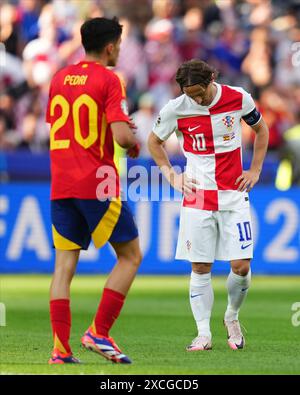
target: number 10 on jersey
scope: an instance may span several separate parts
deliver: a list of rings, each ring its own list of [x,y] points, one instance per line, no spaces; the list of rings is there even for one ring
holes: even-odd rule
[[[201,134],[190,135],[190,138],[191,136],[193,142],[192,145],[194,151],[205,151],[206,149],[206,145],[205,138],[203,133],[199,133]]]

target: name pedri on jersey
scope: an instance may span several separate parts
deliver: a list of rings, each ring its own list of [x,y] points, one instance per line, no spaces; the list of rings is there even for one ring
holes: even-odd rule
[[[118,121],[129,122],[126,107],[126,98],[125,89],[120,80],[114,72],[107,69],[98,63],[85,61],[66,67],[61,70],[53,77],[50,88],[46,120],[51,124],[50,136],[51,182],[51,199],[77,198],[86,199],[95,199],[100,196],[96,191],[101,181],[106,180],[107,189],[104,196],[119,196],[119,176],[114,161],[114,143],[110,123]],[[110,170],[107,174],[97,170],[102,166],[108,166]]]
[[[249,207],[248,193],[236,191],[239,185],[235,185],[235,181],[242,173],[242,150],[241,119],[244,118],[247,123],[253,126],[260,121],[261,115],[256,111],[254,101],[249,93],[242,88],[216,84],[217,90],[215,98],[209,106],[201,106],[188,96],[184,94],[175,99],[168,102],[161,111],[152,131],[164,142],[172,133],[176,133],[182,150],[187,160],[186,169],[186,174],[197,180],[197,191],[192,198],[183,198],[183,206],[207,210],[233,210],[244,207]]]

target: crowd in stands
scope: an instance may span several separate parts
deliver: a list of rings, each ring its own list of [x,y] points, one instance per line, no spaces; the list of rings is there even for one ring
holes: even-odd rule
[[[142,156],[149,156],[145,143],[159,110],[168,100],[177,96],[180,92],[174,78],[178,66],[185,60],[195,58],[202,59],[215,66],[220,73],[218,82],[242,87],[251,92],[270,129],[269,151],[279,152],[282,146],[285,132],[298,124],[300,111],[300,3],[296,0],[275,1],[265,0],[98,0],[11,0],[0,4],[0,99],[0,150],[11,150],[24,149],[36,152],[48,150],[49,127],[45,122],[45,113],[51,76],[61,67],[80,61],[84,55],[80,38],[80,26],[86,18],[100,16],[118,16],[123,27],[122,45],[117,70],[126,82],[130,112],[138,128],[139,137],[143,145]],[[246,149],[251,149],[253,142],[253,133],[247,126],[243,125],[243,141]],[[170,154],[177,154],[180,148],[173,139],[166,145]]]

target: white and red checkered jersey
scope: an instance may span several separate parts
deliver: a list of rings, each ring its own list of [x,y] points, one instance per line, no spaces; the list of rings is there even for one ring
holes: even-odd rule
[[[247,192],[237,192],[238,185],[234,184],[236,180],[242,173],[242,151],[241,118],[251,113],[255,108],[255,104],[250,94],[242,88],[216,84],[217,92],[215,97],[209,106],[201,106],[188,96],[184,94],[166,104],[160,112],[153,131],[161,140],[165,140],[175,131],[182,150],[187,160],[186,169],[186,174],[197,180],[197,202],[184,198],[182,206],[193,207],[206,210],[232,210],[250,206]]]

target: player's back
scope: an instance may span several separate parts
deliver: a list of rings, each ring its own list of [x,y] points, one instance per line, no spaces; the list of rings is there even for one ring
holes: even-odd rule
[[[115,178],[114,182],[118,187],[119,181],[113,159],[114,153],[114,147],[112,133],[109,124],[114,121],[128,121],[128,117],[120,108],[125,95],[119,79],[113,72],[103,67],[100,63],[83,61],[77,64],[66,67],[59,71],[53,78],[50,89],[47,116],[47,121],[51,124],[50,139],[52,188],[51,193],[51,199],[74,198],[95,199],[97,186],[99,181],[96,176],[97,171],[100,166],[110,166],[115,171]]]

